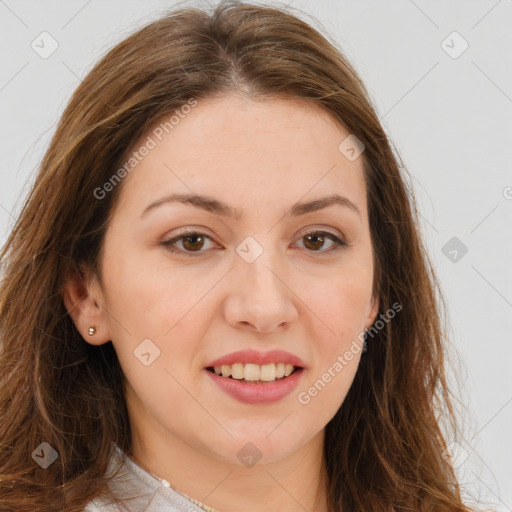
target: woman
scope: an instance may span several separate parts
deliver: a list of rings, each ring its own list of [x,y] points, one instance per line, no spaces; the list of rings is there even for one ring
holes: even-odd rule
[[[211,13],[191,8],[176,10],[136,32],[111,50],[83,80],[66,108],[24,208],[2,252],[4,276],[1,288],[0,509],[8,511],[188,510],[255,511],[466,511],[440,428],[442,410],[457,431],[445,377],[445,348],[435,276],[420,236],[412,194],[360,78],[338,49],[288,10],[224,1]]]

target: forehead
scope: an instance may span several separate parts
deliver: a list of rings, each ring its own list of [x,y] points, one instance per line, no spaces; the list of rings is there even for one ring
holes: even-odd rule
[[[147,131],[131,149],[128,156],[146,146],[151,148],[123,181],[122,202],[149,203],[165,193],[202,193],[214,196],[236,206],[243,204],[254,208],[269,207],[276,203],[287,204],[335,193],[343,194],[359,206],[363,214],[366,210],[366,196],[362,156],[350,161],[338,147],[350,134],[345,128],[319,107],[301,100],[277,98],[255,101],[236,95],[202,99],[192,108],[171,120],[172,113]]]

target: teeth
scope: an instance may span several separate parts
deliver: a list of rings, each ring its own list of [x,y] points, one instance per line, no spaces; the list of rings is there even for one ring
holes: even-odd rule
[[[238,363],[231,365],[214,366],[214,370],[217,375],[225,377],[231,377],[238,380],[244,379],[247,381],[256,381],[260,380],[269,382],[278,379],[289,376],[294,370],[294,366],[290,364],[278,363],[277,364],[273,363],[263,365],[259,365],[251,363],[246,364]]]
[[[276,379],[276,368],[275,364],[271,363],[273,364],[262,365],[259,369],[260,380],[265,381],[272,381]]]
[[[232,375],[234,379],[240,379],[244,378],[244,365],[240,363],[236,363],[231,366],[232,370]]]
[[[244,379],[247,380],[251,381],[255,381],[260,379],[260,366],[255,364],[247,364],[245,365],[244,366]]]

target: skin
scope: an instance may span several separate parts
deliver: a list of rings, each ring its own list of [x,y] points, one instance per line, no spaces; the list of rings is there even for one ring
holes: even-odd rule
[[[168,481],[179,490],[224,512],[244,511],[327,511],[325,467],[323,457],[324,428],[340,407],[350,387],[359,364],[360,352],[307,404],[299,403],[298,396],[322,376],[349,348],[358,335],[374,322],[379,304],[372,297],[373,265],[362,157],[350,162],[337,148],[349,132],[319,108],[295,99],[274,99],[257,102],[235,94],[203,100],[124,178],[119,202],[107,231],[101,265],[102,281],[92,274],[86,282],[70,281],[64,295],[65,304],[84,339],[95,346],[112,341],[127,379],[126,397],[133,434],[132,458],[140,465]],[[284,399],[271,404],[245,404],[227,396],[203,370],[213,360],[239,349],[284,350],[299,356],[306,365],[299,387]],[[176,202],[155,208],[141,219],[144,208],[169,193],[193,193],[209,195],[244,211],[241,220],[227,218]],[[348,198],[360,209],[360,215],[339,204],[295,218],[286,214],[294,203],[320,198],[335,191]],[[189,226],[208,236],[202,242],[181,240],[173,246],[192,255],[174,253],[160,243],[183,233]],[[263,247],[263,253],[250,264],[236,253],[237,246],[250,235]],[[160,349],[160,355],[147,367],[133,353],[142,340],[149,338]],[[307,232],[326,230],[351,244],[334,252],[332,240],[308,243]],[[243,464],[236,453],[249,442],[258,448],[262,458],[251,468]],[[92,324],[98,330],[93,337],[86,333]],[[134,147],[142,145],[150,131]]]

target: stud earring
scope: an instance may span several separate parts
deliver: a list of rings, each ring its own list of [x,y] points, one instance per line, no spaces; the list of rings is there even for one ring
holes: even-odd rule
[[[92,336],[96,333],[96,328],[94,325],[90,327],[88,333],[91,337]]]

